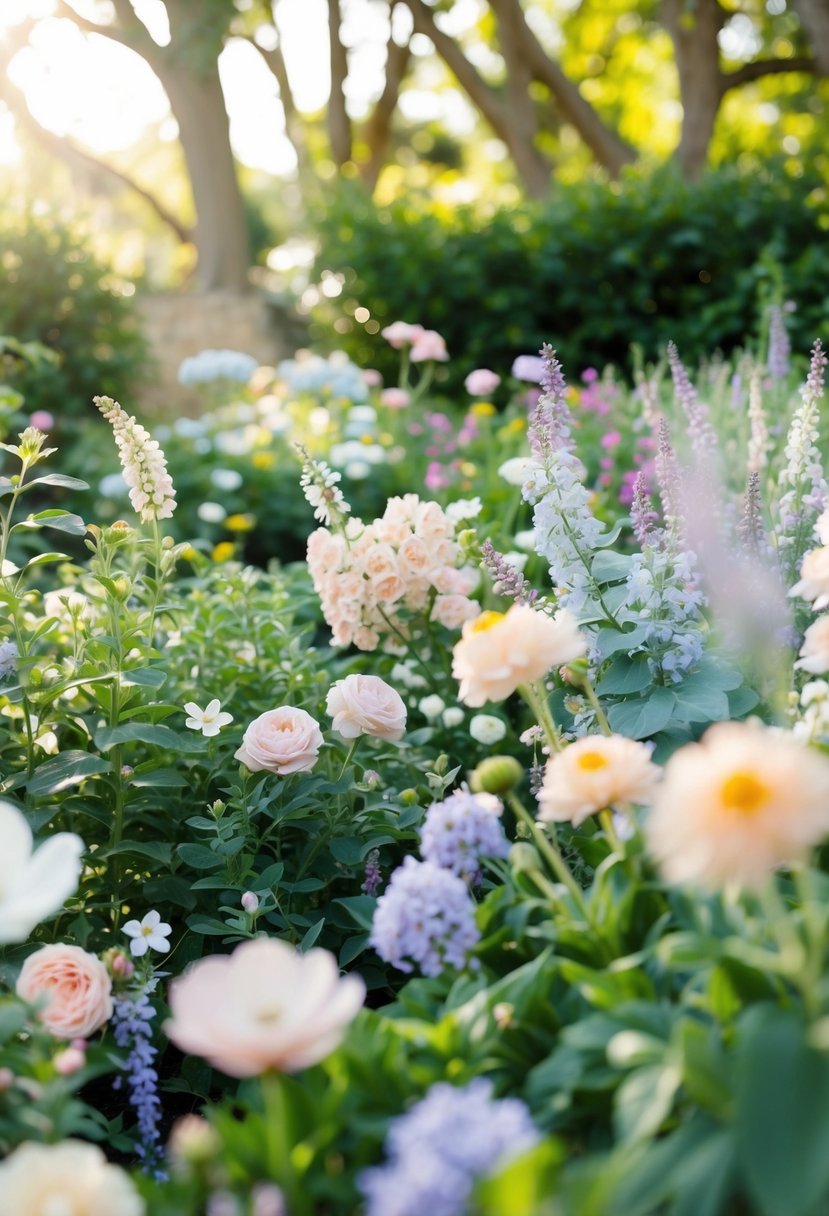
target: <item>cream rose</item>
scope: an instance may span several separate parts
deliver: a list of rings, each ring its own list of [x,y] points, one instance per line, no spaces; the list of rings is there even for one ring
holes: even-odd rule
[[[323,739],[319,725],[313,717],[302,709],[284,706],[263,713],[247,727],[240,747],[234,756],[252,772],[267,771],[280,775],[310,771],[315,765]]]
[[[829,671],[829,613],[818,617],[806,631],[800,651],[800,657],[795,666],[814,674],[821,674]]]
[[[145,1216],[145,1205],[128,1176],[118,1166],[108,1163],[100,1147],[72,1139],[56,1144],[23,1143],[0,1166],[0,1211],[11,1216],[44,1216],[48,1213],[61,1213],[67,1216]]]
[[[17,996],[32,1004],[45,997],[47,1003],[38,1016],[48,1031],[56,1037],[66,1039],[87,1038],[103,1026],[112,1016],[111,980],[103,963],[95,956],[74,945],[50,944],[40,948],[25,960],[16,985]]]
[[[808,551],[804,557],[800,572],[800,580],[790,589],[789,596],[797,596],[812,602],[815,612],[829,605],[829,545]]]
[[[173,1019],[164,1025],[169,1038],[184,1052],[199,1055],[229,1075],[239,1077],[256,1076],[270,1069],[293,1072],[320,1061],[338,1046],[346,1028],[362,1005],[366,991],[362,980],[353,975],[341,978],[333,954],[317,948],[301,954],[279,939],[259,937],[236,948],[230,956],[213,956],[197,961],[185,975],[171,984],[169,1001]]]
[[[335,683],[328,692],[326,704],[327,711],[332,720],[333,729],[346,739],[353,739],[365,735],[387,740],[399,740],[405,731],[407,714],[406,706],[399,694],[380,677],[355,674]]]
[[[465,623],[460,641],[455,645],[453,653],[453,674],[460,681],[459,698],[470,707],[482,707],[487,701],[503,701],[520,686],[542,678],[552,669],[563,665],[586,654],[586,640],[579,631],[575,618],[565,609],[550,617],[525,605],[513,604],[507,613],[485,612]]]

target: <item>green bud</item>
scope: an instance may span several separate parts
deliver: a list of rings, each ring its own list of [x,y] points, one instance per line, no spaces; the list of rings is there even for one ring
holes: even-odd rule
[[[583,658],[577,658],[561,668],[559,674],[564,681],[574,687],[582,689],[589,678],[589,664],[587,659]]]
[[[443,753],[438,756],[433,765],[433,770],[437,775],[442,776],[447,772],[449,764],[449,756]]]
[[[399,796],[399,799],[402,805],[407,806],[417,805],[418,801],[418,797],[416,789],[409,788],[402,791]]]
[[[226,808],[227,804],[221,800],[215,800],[208,808],[211,815],[217,820],[221,818]]]
[[[512,867],[517,873],[538,871],[543,869],[540,856],[534,846],[525,842],[519,842],[512,845],[509,852],[509,861]]]
[[[516,758],[506,755],[490,756],[481,761],[470,777],[470,786],[473,792],[483,792],[499,795],[508,793],[520,783],[524,774],[524,768]]]

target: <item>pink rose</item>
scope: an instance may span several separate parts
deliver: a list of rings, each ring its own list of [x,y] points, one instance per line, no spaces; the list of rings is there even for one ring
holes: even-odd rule
[[[450,630],[458,629],[468,620],[478,615],[480,611],[479,605],[474,601],[462,595],[453,594],[437,595],[432,610],[431,618]]]
[[[473,396],[485,397],[493,393],[502,380],[498,374],[488,369],[474,369],[466,378],[464,383],[468,393]]]
[[[449,357],[446,347],[444,338],[434,330],[424,330],[414,340],[410,354],[411,362],[440,361],[448,361]]]
[[[258,717],[247,727],[240,747],[234,756],[252,772],[267,771],[280,775],[309,771],[314,767],[323,739],[318,723],[305,710],[284,706],[266,712]]]
[[[422,326],[401,321],[397,321],[381,330],[381,334],[393,348],[399,349],[418,340],[425,332]]]
[[[112,1016],[111,980],[106,968],[97,957],[74,945],[50,944],[40,948],[25,960],[16,985],[16,994],[30,1004],[46,997],[46,1004],[39,1016],[46,1029],[55,1037],[67,1039],[87,1038],[101,1028]]]
[[[410,403],[410,394],[404,389],[393,387],[382,390],[380,397],[381,404],[387,408],[396,410],[406,408]]]
[[[292,1073],[319,1061],[335,1049],[364,1001],[365,987],[361,979],[353,975],[341,979],[334,956],[319,948],[301,954],[279,939],[258,938],[238,946],[231,955],[203,958],[171,985],[169,999],[173,1019],[165,1024],[166,1035],[184,1052],[201,1056],[230,1076],[253,1077],[271,1069]]]
[[[399,740],[404,733],[407,715],[406,707],[400,695],[382,679],[376,676],[353,674],[334,684],[327,694],[326,709],[332,720],[333,729],[346,739],[355,739],[362,734],[386,740]]]

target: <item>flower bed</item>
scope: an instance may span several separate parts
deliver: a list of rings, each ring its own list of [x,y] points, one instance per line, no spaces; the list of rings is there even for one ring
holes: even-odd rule
[[[549,347],[532,366],[541,388],[528,403],[528,447],[480,477],[480,511],[452,506],[467,486],[441,487],[440,501],[407,491],[366,512],[329,453],[305,447],[294,461],[309,523],[308,562],[270,571],[212,559],[173,533],[178,472],[146,430],[109,398],[96,403],[113,430],[135,520],[90,525],[64,506],[84,484],[54,471],[45,434],[31,426],[9,445],[0,490],[0,943],[0,1213],[51,1216],[59,1199],[73,1216],[465,1216],[650,1216],[695,1213],[812,1216],[829,1202],[824,1136],[829,1014],[824,843],[829,834],[828,517],[819,443],[825,357],[816,342],[805,382],[791,394],[779,358],[772,376],[748,356],[690,379],[677,351],[631,395],[611,379],[588,377],[579,401]],[[398,325],[389,339],[427,368],[444,356],[438,336]],[[507,557],[531,513],[535,567]],[[46,547],[51,532],[64,537],[69,554]],[[607,468],[595,451],[627,453]],[[478,368],[469,391],[492,389]]]

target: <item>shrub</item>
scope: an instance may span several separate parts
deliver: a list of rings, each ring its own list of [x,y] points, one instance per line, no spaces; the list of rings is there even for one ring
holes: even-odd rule
[[[804,349],[826,330],[829,213],[824,188],[809,180],[794,181],[771,172],[750,178],[731,170],[712,173],[693,185],[665,171],[647,177],[631,173],[613,187],[595,182],[560,187],[553,200],[485,214],[471,209],[450,212],[408,200],[377,208],[352,184],[317,219],[321,246],[316,269],[342,275],[344,291],[333,300],[325,296],[316,310],[317,333],[333,321],[341,344],[358,363],[390,373],[394,358],[381,341],[353,319],[356,306],[366,306],[380,326],[401,318],[436,328],[445,338],[453,360],[443,373],[452,388],[471,367],[486,366],[503,373],[517,354],[534,350],[550,340],[573,370],[608,362],[630,366],[632,344],[641,345],[647,358],[655,357],[672,338],[688,359],[697,359],[717,347],[728,353],[756,328],[759,308],[777,289],[781,266],[783,291],[799,303],[790,325],[794,345]]]
[[[4,272],[0,281],[0,331],[25,342],[38,340],[61,356],[55,363],[40,361],[22,369],[14,385],[25,396],[28,409],[59,411],[62,418],[88,413],[90,399],[97,393],[132,396],[147,373],[147,346],[135,324],[133,302],[122,284],[93,252],[87,235],[78,224],[55,214],[42,215],[9,208],[0,220],[0,261]]]

